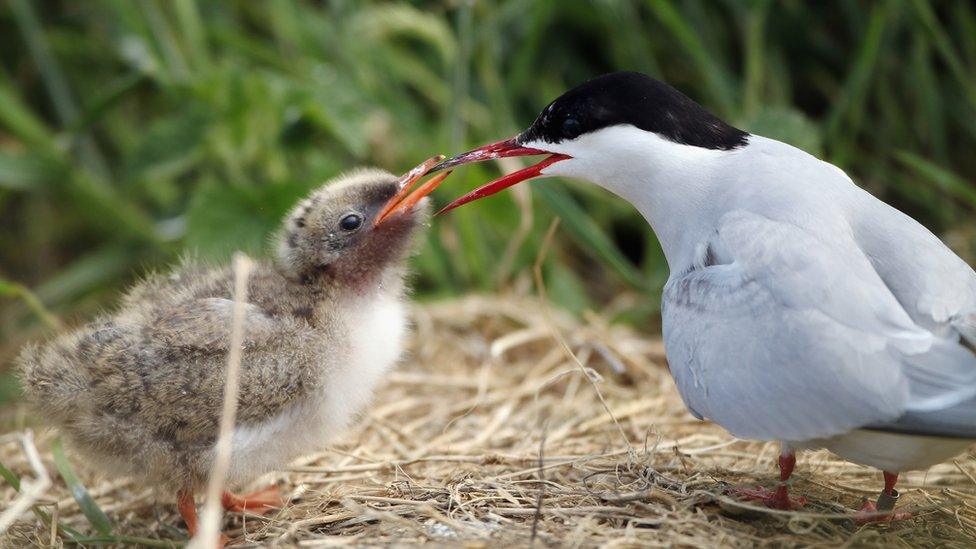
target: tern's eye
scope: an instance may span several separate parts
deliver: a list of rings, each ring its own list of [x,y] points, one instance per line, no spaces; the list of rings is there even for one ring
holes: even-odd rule
[[[564,137],[571,139],[578,137],[582,131],[582,127],[578,119],[572,117],[568,117],[562,121],[562,132]]]
[[[363,223],[363,217],[360,215],[355,213],[351,213],[344,216],[339,223],[340,228],[345,231],[354,231],[360,228]]]

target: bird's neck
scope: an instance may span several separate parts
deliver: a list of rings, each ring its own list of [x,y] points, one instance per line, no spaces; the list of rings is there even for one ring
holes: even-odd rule
[[[693,255],[696,246],[714,227],[713,210],[710,198],[714,193],[716,181],[713,159],[706,154],[683,163],[674,157],[654,159],[645,163],[645,168],[640,175],[630,174],[608,181],[607,188],[633,204],[652,227],[661,245],[671,272],[682,271],[694,261]]]
[[[577,164],[575,176],[587,179],[623,198],[635,206],[652,227],[661,245],[672,272],[681,272],[693,263],[696,246],[714,229],[717,218],[721,213],[716,206],[715,195],[724,188],[723,168],[729,166],[731,157],[741,153],[748,145],[739,149],[721,150],[678,144],[627,125],[604,129],[615,133],[612,140],[615,144],[613,155],[603,155],[588,162],[593,165]],[[585,152],[577,159],[586,160]]]
[[[327,316],[336,303],[354,302],[382,294],[390,297],[399,298],[403,296],[406,290],[405,280],[406,270],[404,264],[392,263],[380,269],[375,269],[349,276],[327,269],[318,270],[296,278],[287,276],[279,271],[289,282],[295,298],[315,308],[317,313],[320,307]]]

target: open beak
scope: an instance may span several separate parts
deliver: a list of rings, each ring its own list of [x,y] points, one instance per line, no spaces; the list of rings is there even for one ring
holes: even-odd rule
[[[486,184],[455,200],[440,210],[434,215],[439,215],[465,204],[497,193],[520,182],[539,176],[543,169],[559,161],[571,157],[561,154],[552,154],[542,150],[524,147],[518,144],[516,137],[483,146],[453,157],[434,166],[430,171],[437,171],[459,165],[506,157],[551,154],[547,158],[534,165],[501,177]]]
[[[397,192],[386,204],[376,219],[374,226],[378,226],[386,220],[401,213],[410,211],[419,201],[431,193],[450,175],[451,171],[447,171],[435,176],[415,189],[412,189],[415,184],[432,171],[436,164],[444,159],[444,155],[438,155],[427,160],[415,167],[399,178],[397,182]]]

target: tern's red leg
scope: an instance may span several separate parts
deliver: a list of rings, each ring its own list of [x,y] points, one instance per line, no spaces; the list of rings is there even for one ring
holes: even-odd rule
[[[731,490],[731,495],[744,499],[759,500],[768,507],[783,510],[793,510],[803,507],[806,503],[805,497],[790,498],[788,491],[789,480],[795,467],[796,460],[794,452],[782,453],[779,459],[780,481],[776,490],[771,492],[760,486],[754,490],[741,488]]]
[[[854,522],[860,525],[876,522],[888,522],[902,520],[906,520],[912,518],[912,514],[907,512],[894,512],[893,510],[899,496],[898,492],[895,488],[898,478],[898,473],[883,471],[885,486],[876,503],[870,501],[865,498],[863,505],[855,515]],[[880,511],[887,512],[886,514],[869,516]]]
[[[275,484],[253,493],[239,496],[225,491],[222,496],[222,503],[225,510],[235,512],[241,512],[248,511],[260,514],[282,506],[282,502],[279,490]]]

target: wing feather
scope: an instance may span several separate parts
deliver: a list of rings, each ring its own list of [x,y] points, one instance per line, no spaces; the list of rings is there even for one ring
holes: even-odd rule
[[[877,273],[916,324],[947,337],[958,337],[953,330],[971,340],[976,339],[976,272],[930,231],[906,214],[862,192],[861,200],[851,216],[851,226],[858,245],[865,253]]]
[[[894,421],[870,425],[868,428],[875,430],[894,432],[913,435],[976,439],[976,399],[971,399],[949,407],[927,412],[908,412]]]
[[[696,269],[673,278],[666,286],[663,311],[665,338],[672,372],[686,404],[738,436],[762,439],[797,440],[833,436],[865,425],[892,422],[914,408],[921,410],[961,402],[976,386],[976,358],[956,344],[945,343],[913,322],[844,227],[823,226],[819,232],[738,210],[723,217],[711,242],[730,263]]]

